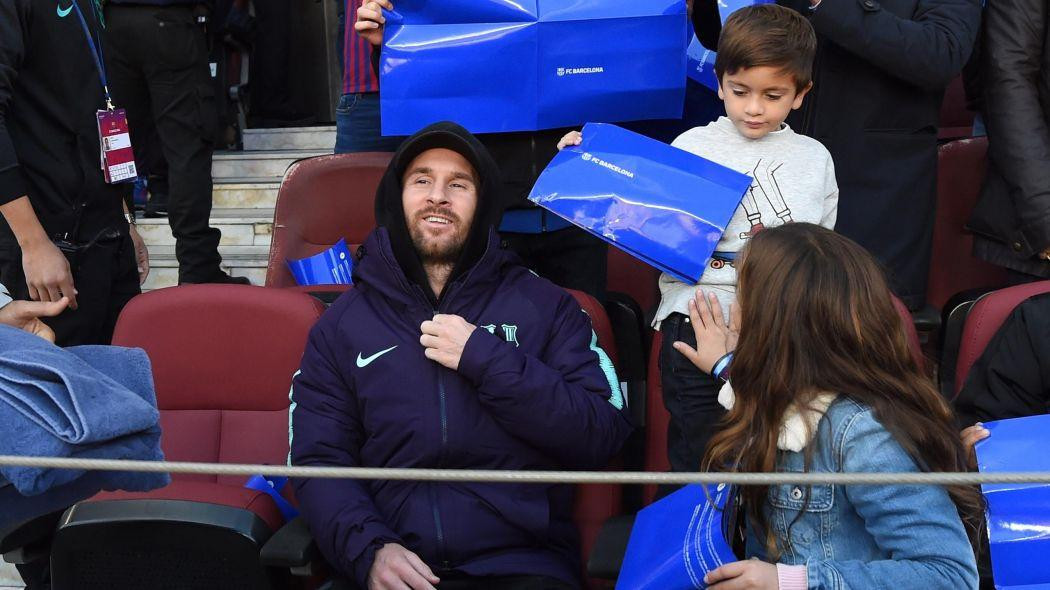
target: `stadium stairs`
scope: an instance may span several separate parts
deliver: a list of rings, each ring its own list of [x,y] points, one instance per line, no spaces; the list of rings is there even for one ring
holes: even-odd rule
[[[248,276],[256,286],[264,283],[273,226],[274,210],[278,191],[284,172],[293,161],[303,158],[331,153],[335,142],[335,126],[277,129],[249,129],[243,134],[244,151],[216,151],[213,160],[213,207],[210,224],[223,232],[219,250],[223,258],[222,269],[236,276]],[[178,267],[174,247],[175,241],[166,218],[144,219],[139,215],[138,228],[150,252],[151,272],[142,290],[150,290],[176,285]]]

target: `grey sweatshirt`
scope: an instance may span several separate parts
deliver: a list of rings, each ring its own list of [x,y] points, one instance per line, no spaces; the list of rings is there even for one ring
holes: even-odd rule
[[[831,155],[819,141],[795,133],[788,125],[755,141],[740,134],[728,118],[723,117],[705,126],[691,129],[677,138],[672,145],[752,177],[753,181],[733,216],[716,248],[716,252],[736,253],[743,249],[755,229],[778,226],[789,222],[809,222],[833,229],[837,212],[838,189]],[[703,290],[715,293],[728,319],[729,304],[736,300],[737,273],[734,265],[712,258],[698,284]],[[660,323],[674,312],[688,314],[688,303],[697,289],[665,273],[660,278],[661,301],[652,326],[659,330]]]

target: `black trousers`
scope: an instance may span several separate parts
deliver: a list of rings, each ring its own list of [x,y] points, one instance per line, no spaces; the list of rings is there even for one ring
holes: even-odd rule
[[[687,358],[672,347],[672,342],[681,341],[692,346],[696,345],[695,335],[686,315],[675,313],[662,322],[660,331],[662,340],[659,362],[664,403],[670,414],[667,447],[672,470],[676,472],[695,472],[700,470],[701,462],[708,443],[716,431],[725,410],[717,401],[718,394],[722,386],[721,382],[697,369]]]
[[[501,233],[503,246],[519,255],[525,265],[541,276],[564,288],[582,291],[591,295],[600,301],[605,299],[607,276],[607,247],[604,242],[577,228],[572,227],[552,232],[532,234],[518,233]]]
[[[214,89],[210,80],[206,35],[203,26],[196,23],[193,6],[185,5],[159,6],[110,4],[106,6],[106,28],[105,51],[111,93],[117,106],[127,110],[133,146],[144,150],[155,132],[167,165],[169,222],[175,237],[180,282],[206,282],[218,277],[221,258],[217,250],[220,238],[219,230],[208,226],[212,203],[212,136],[216,122]]]
[[[262,126],[274,125],[281,121],[295,120],[301,116],[296,111],[291,91],[290,71],[292,34],[291,30],[293,3],[286,0],[253,0],[255,15],[255,29],[250,66],[251,89],[249,114],[253,123]]]
[[[57,317],[42,319],[55,332],[57,345],[64,346],[91,344],[109,344],[119,313],[129,300],[140,293],[138,273],[132,240],[125,234],[119,238],[106,242],[101,242],[88,249],[77,253],[70,264],[77,293],[78,310],[67,309]],[[14,299],[30,299],[21,260],[21,250],[15,245],[0,246],[0,280],[9,290]]]
[[[540,576],[523,575],[518,576],[461,577],[451,578],[444,578],[436,587],[440,590],[576,590],[580,587],[554,578]],[[335,580],[328,586],[323,586],[321,590],[359,590],[355,584],[342,580]]]

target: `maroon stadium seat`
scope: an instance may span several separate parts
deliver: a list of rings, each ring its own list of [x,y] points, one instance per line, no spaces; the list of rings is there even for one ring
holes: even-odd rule
[[[344,237],[353,252],[375,227],[374,208],[375,192],[393,154],[387,153],[356,153],[319,156],[295,162],[287,171],[281,185],[276,206],[272,241],[265,285],[269,287],[294,287],[296,283],[287,267],[286,260],[304,258],[326,250]]]
[[[629,296],[637,303],[645,317],[655,312],[660,297],[658,285],[659,272],[653,267],[629,255],[617,248],[610,246],[608,250],[608,267],[607,290],[611,292],[623,293]]]
[[[976,113],[968,108],[962,76],[958,76],[947,87],[940,112],[938,138],[943,141],[953,140],[972,137],[973,132],[973,124]]]
[[[283,464],[287,461],[289,392],[292,375],[297,370],[309,330],[323,311],[321,303],[303,293],[236,285],[194,285],[159,290],[134,298],[120,315],[113,341],[115,345],[143,348],[151,359],[162,428],[161,442],[166,460],[230,463]],[[275,572],[268,572],[259,564],[259,548],[284,521],[270,495],[244,488],[245,476],[173,475],[170,486],[147,493],[105,492],[68,510],[55,541],[52,565],[55,588],[178,587],[275,587]]]
[[[1005,320],[1018,305],[1030,297],[1040,294],[1050,292],[1050,280],[1010,287],[989,293],[977,300],[966,316],[956,367],[953,396],[957,396],[961,389],[971,368]]]
[[[1005,282],[1005,270],[976,258],[972,255],[973,238],[964,228],[976,204],[985,175],[987,144],[986,138],[975,138],[946,143],[939,148],[938,165],[938,195],[928,285],[928,301],[940,310],[953,295],[968,289],[1002,286]]]
[[[577,487],[574,519],[580,534],[581,542],[582,563],[586,565],[603,523],[610,518],[620,514],[622,506],[622,488],[618,485],[601,484],[599,485],[582,485]],[[618,364],[617,348],[610,323],[604,308],[590,295],[577,291],[569,290],[586,313],[590,316],[594,330],[598,338],[598,344],[608,354],[614,365]],[[590,587],[602,587],[602,583],[596,580],[591,580]]]

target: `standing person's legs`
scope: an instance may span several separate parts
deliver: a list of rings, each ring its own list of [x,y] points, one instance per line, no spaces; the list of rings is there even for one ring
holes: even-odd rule
[[[252,4],[255,10],[255,31],[250,68],[251,90],[250,118],[261,126],[276,125],[278,121],[294,119],[296,115],[289,88],[289,61],[291,53],[291,4],[285,0],[253,0]]]
[[[669,459],[673,472],[695,472],[700,470],[704,452],[726,410],[716,400],[723,383],[697,369],[687,358],[672,347],[673,342],[681,341],[691,346],[696,346],[696,338],[687,316],[676,312],[662,322],[660,330],[661,346],[659,362],[664,402],[670,414],[667,443]]]
[[[533,234],[515,233],[502,233],[501,237],[505,247],[517,253],[528,267],[541,276],[564,288],[577,290],[590,294],[600,301],[604,301],[606,292],[608,251],[605,242],[575,227],[571,227],[557,231]]]
[[[366,152],[395,152],[405,137],[382,136],[381,131],[379,93],[343,94],[336,110],[337,137],[334,153]]]
[[[149,85],[154,120],[168,170],[168,208],[169,222],[175,238],[180,282],[208,282],[225,278],[219,267],[221,258],[217,250],[220,239],[220,231],[209,226],[212,203],[212,129],[215,120],[214,91],[209,78],[205,30],[196,23],[191,7],[180,5],[155,9],[156,18],[142,22],[139,26],[152,28],[154,44],[149,54],[155,58],[144,66]]]

